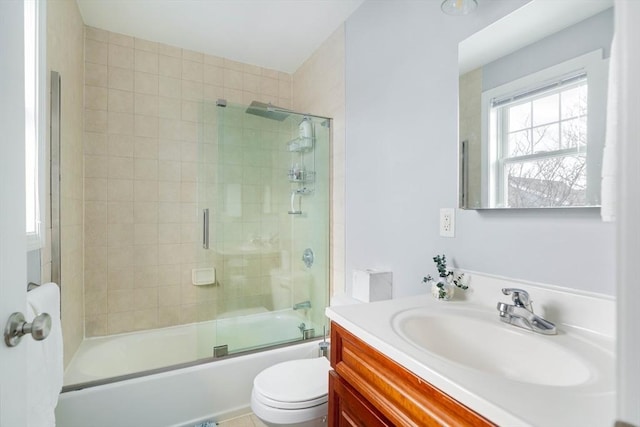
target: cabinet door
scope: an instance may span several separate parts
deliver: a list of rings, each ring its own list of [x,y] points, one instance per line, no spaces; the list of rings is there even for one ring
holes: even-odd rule
[[[337,375],[335,371],[330,371],[329,375],[329,426],[336,427],[390,427],[394,425],[384,417],[356,391]]]

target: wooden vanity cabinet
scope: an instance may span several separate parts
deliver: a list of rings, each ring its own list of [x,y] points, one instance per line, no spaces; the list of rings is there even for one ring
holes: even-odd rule
[[[329,372],[329,427],[353,426],[366,427],[391,426],[493,426],[494,424],[423,380],[359,339],[338,324],[331,322],[331,365],[334,371]]]

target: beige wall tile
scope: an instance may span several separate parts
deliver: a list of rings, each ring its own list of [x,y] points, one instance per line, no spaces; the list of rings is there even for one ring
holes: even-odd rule
[[[164,55],[170,56],[178,58],[182,58],[182,49],[177,47],[167,45],[163,44],[158,44],[158,53]]]
[[[106,156],[91,156],[87,155],[85,158],[85,171],[84,176],[88,178],[107,178],[108,174],[108,165]]]
[[[158,181],[152,180],[137,180],[134,182],[135,192],[135,201],[140,202],[151,202],[159,200],[159,185]]]
[[[158,224],[158,202],[153,202],[134,202],[134,223],[139,224]]]
[[[133,202],[129,201],[109,201],[107,204],[107,220],[108,224],[133,224]]]
[[[158,265],[153,265],[151,266],[144,266],[136,268],[134,275],[135,289],[149,288],[158,288]]]
[[[141,93],[151,95],[158,95],[159,91],[159,78],[157,74],[153,74],[140,72],[135,71],[135,83],[134,85],[136,93]]]
[[[108,87],[108,67],[105,65],[89,63],[85,63],[85,84],[104,87]]]
[[[243,74],[241,70],[237,70],[226,68],[224,70],[224,88],[235,89],[239,90],[243,89]]]
[[[153,159],[135,158],[135,169],[134,178],[137,180],[151,180],[158,181],[158,160]]]
[[[133,37],[128,36],[121,34],[110,32],[109,35],[109,43],[121,46],[132,48],[134,47],[134,41]]]
[[[133,201],[133,179],[109,179],[107,185],[107,197],[108,201]]]
[[[134,224],[134,245],[153,245],[158,243],[158,224]]]
[[[114,44],[110,43],[108,46],[108,62],[109,66],[122,68],[127,69],[133,69],[134,61],[134,51],[131,47],[127,47]]]
[[[108,155],[108,150],[107,137],[104,133],[88,132],[84,132],[83,137],[84,150],[84,154],[89,155]]]
[[[188,60],[203,63],[204,59],[204,54],[200,52],[193,51],[185,49],[183,49],[182,52],[182,58]]]
[[[203,63],[187,60],[183,58],[182,63],[182,80],[189,80],[197,82],[203,82]]]
[[[109,34],[108,31],[88,26],[85,26],[85,35],[86,39],[98,41],[103,42],[108,42],[109,38]]]
[[[216,56],[205,54],[204,57],[204,63],[209,65],[224,66],[224,58]]]
[[[138,50],[140,50],[157,53],[158,51],[158,43],[156,42],[148,41],[143,39],[135,38],[134,41],[134,48]]]
[[[203,70],[203,81],[208,84],[218,86],[223,86],[224,82],[224,68],[220,66],[215,65],[211,65],[205,64]]]
[[[112,291],[117,290],[130,290],[134,288],[134,269],[132,266],[117,268],[108,269],[107,278],[108,289]]]
[[[106,43],[90,39],[85,40],[85,62],[91,63],[107,65],[108,55],[108,44]]]
[[[160,139],[158,149],[158,158],[162,160],[179,160],[181,155],[181,141],[172,140]],[[166,137],[165,130],[166,132],[166,127],[161,124],[165,121],[161,121],[159,126],[160,128],[160,134]]]
[[[158,117],[159,111],[159,101],[157,96],[153,95],[148,95],[139,93],[135,93],[134,110],[136,114],[144,115],[147,116]]]
[[[110,134],[115,134],[132,135],[134,128],[134,118],[133,114],[129,113],[108,112],[108,125],[107,132]]]
[[[107,112],[100,110],[85,110],[84,121],[84,130],[88,132],[104,133],[107,129]]]
[[[84,182],[85,196],[85,201],[103,201],[107,200],[107,180],[103,178],[98,179],[92,178],[85,178]]]
[[[134,146],[134,157],[138,158],[157,159],[158,157],[158,138],[152,137],[136,136]]]
[[[160,201],[158,205],[158,219],[159,223],[180,223],[181,217],[181,206],[179,201],[167,201],[169,202]]]
[[[109,66],[108,69],[108,87],[112,89],[118,89],[128,91],[133,91],[134,85],[134,74],[133,70]]]
[[[158,70],[160,76],[170,77],[180,79],[182,78],[182,61],[179,57],[175,57],[163,55],[158,55],[158,59],[159,65]]]
[[[109,224],[107,236],[107,247],[124,247],[133,245],[134,241],[134,224],[130,223],[117,223],[113,224]]]
[[[180,79],[171,77],[159,76],[159,84],[158,93],[161,97],[174,98],[181,98],[182,90],[182,82]]]
[[[136,114],[134,122],[135,128],[133,133],[137,136],[146,137],[150,137],[154,138],[158,137],[158,126],[159,122],[158,117],[156,117],[141,115]]]
[[[133,157],[134,151],[134,144],[135,144],[133,135],[129,135],[109,134],[108,137],[108,154],[112,156]]]
[[[159,97],[158,104],[158,115],[160,118],[181,119],[181,100],[178,98],[173,98]]]
[[[110,157],[108,160],[108,174],[109,178],[122,179],[133,179],[134,174],[133,173],[133,159],[126,157]]]
[[[198,101],[202,98],[203,90],[203,86],[202,82],[198,82],[185,80],[182,80],[181,87],[181,95],[182,99]]]
[[[134,53],[134,67],[135,71],[144,72],[154,74],[158,74],[159,68],[159,55],[154,52],[150,52],[136,49]]]
[[[130,113],[134,112],[134,96],[133,92],[115,89],[108,89],[108,111],[115,112]]]
[[[181,181],[181,162],[177,161],[165,160],[158,160],[158,179],[161,181],[172,181],[176,182]],[[179,153],[179,144],[175,144],[178,145],[178,151]]]

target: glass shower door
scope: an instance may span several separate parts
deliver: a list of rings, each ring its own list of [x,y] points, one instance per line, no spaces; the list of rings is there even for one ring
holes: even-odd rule
[[[203,302],[215,315],[215,332],[200,326],[199,344],[203,353],[211,352],[212,340],[221,354],[238,352],[308,338],[322,333],[324,310],[328,300],[329,172],[329,120],[287,112],[274,113],[242,105],[229,104],[216,107],[212,126],[203,125],[201,153],[204,159],[199,186],[199,209],[209,211],[209,248],[203,251],[202,264],[215,267],[216,284],[211,287],[210,301]],[[308,268],[302,260],[305,249],[313,251],[315,261]],[[211,113],[206,105],[204,113]]]

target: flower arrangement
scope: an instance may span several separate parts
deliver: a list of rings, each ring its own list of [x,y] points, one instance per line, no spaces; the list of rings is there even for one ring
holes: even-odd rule
[[[465,277],[464,273],[455,273],[452,271],[447,269],[446,260],[446,256],[444,255],[437,255],[432,259],[436,264],[439,276],[438,280],[435,279],[430,275],[423,278],[423,283],[432,283],[432,294],[439,299],[447,300],[451,298],[454,292],[454,286],[463,290],[468,289],[467,281]]]

